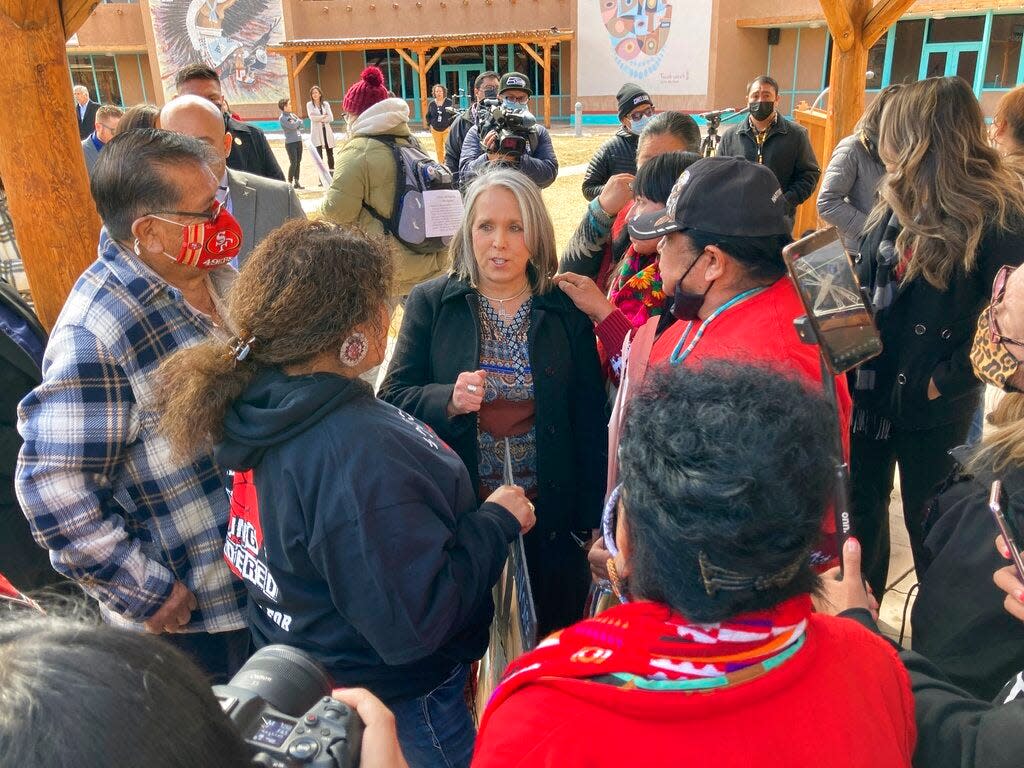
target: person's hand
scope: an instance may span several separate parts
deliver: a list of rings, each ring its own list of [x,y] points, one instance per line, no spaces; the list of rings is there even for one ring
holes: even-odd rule
[[[484,136],[481,141],[481,146],[489,153],[493,153],[496,148],[498,136],[497,130],[490,130]]]
[[[836,615],[848,609],[859,608],[867,609],[877,622],[878,616],[878,603],[865,582],[861,572],[861,560],[862,554],[859,542],[852,537],[847,539],[842,554],[844,573],[840,577],[840,567],[835,567],[822,574],[822,595],[811,597],[817,612],[830,615]]]
[[[503,485],[493,492],[485,501],[497,504],[513,515],[520,524],[522,534],[526,533],[536,524],[535,508],[533,503],[529,501],[521,487],[513,485]]]
[[[598,324],[608,317],[615,309],[614,305],[609,301],[591,278],[572,273],[565,273],[555,276],[554,282],[573,302],[578,309],[588,316],[594,324]]]
[[[1015,565],[1010,565],[994,572],[993,581],[999,589],[1006,593],[1004,601],[1004,609],[1011,615],[1024,622],[1024,584],[1020,580]],[[1005,559],[1010,560],[1011,555],[1001,535],[996,538],[996,548]]]
[[[607,562],[611,558],[611,554],[606,547],[603,536],[598,536],[588,552],[587,558],[592,576],[595,581],[609,580],[609,576],[607,568]]]
[[[941,393],[937,387],[935,383],[933,378],[930,378],[928,383],[927,396],[928,400],[931,401],[936,399],[940,397]]]
[[[463,372],[458,375],[447,409],[449,418],[479,411],[484,398],[487,372],[483,370],[478,370],[474,372]]]
[[[633,184],[635,175],[627,173],[619,173],[611,176],[605,184],[598,198],[599,205],[606,214],[612,217],[616,216],[626,204],[632,201],[634,197]]]
[[[160,608],[145,622],[144,626],[148,632],[155,634],[180,632],[189,622],[193,611],[197,609],[197,602],[194,594],[182,583],[177,581],[173,584],[171,594]]]
[[[394,715],[381,701],[365,688],[334,689],[332,697],[354,709],[364,724],[359,763],[362,768],[409,768],[399,745]]]

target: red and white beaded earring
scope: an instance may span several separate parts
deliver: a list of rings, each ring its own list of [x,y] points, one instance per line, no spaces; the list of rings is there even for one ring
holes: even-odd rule
[[[343,342],[339,356],[342,363],[349,367],[356,367],[364,360],[368,352],[368,346],[367,337],[361,332],[355,331]]]

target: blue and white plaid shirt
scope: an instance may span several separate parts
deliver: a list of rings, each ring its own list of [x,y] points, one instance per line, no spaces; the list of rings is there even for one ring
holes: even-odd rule
[[[105,229],[101,232],[98,259],[79,277],[52,331],[43,364],[43,382],[19,405],[19,430],[24,439],[16,474],[17,493],[37,541],[49,550],[54,569],[79,583],[99,602],[107,622],[138,630],[169,596],[174,580],[182,581],[196,596],[198,607],[185,631],[219,632],[244,628],[245,586],[233,577],[221,556],[230,507],[223,476],[209,453],[187,464],[173,458],[168,442],[156,429],[154,374],[161,361],[177,349],[190,346],[218,332],[205,317],[188,307],[180,291],[166,283],[128,250],[111,239]],[[209,288],[216,299],[224,295],[236,272],[227,266],[209,273]]]

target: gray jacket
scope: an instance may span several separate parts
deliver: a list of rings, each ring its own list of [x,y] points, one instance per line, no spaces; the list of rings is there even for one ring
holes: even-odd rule
[[[94,166],[99,156],[100,150],[96,148],[92,140],[91,134],[81,142],[88,174],[91,178]]]
[[[825,171],[817,202],[817,212],[823,220],[837,228],[845,248],[851,252],[858,252],[867,217],[875,204],[878,185],[885,172],[884,167],[872,157],[858,135],[854,134],[846,137],[839,142]]]
[[[227,175],[232,215],[238,220],[242,233],[242,244],[238,257],[239,269],[243,266],[251,251],[272,231],[290,219],[306,217],[292,186],[288,183],[228,168]]]
[[[298,118],[295,114],[282,112],[279,118],[279,123],[284,134],[285,138],[285,143],[294,143],[302,141],[300,130],[303,124],[302,120]]]

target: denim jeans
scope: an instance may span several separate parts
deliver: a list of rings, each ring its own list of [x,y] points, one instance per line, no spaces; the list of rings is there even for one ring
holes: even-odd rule
[[[475,739],[475,728],[464,695],[468,672],[466,664],[458,664],[444,682],[424,696],[391,705],[396,721],[399,741],[406,760],[411,768],[468,768],[472,757]]]

